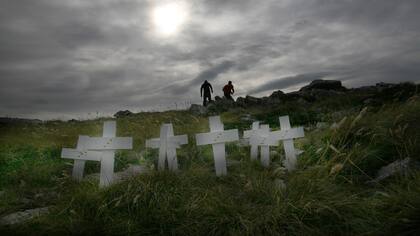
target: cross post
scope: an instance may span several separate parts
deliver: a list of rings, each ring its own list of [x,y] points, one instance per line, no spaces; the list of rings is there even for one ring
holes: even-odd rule
[[[150,139],[146,140],[146,147],[155,148],[159,148],[159,152],[158,169],[163,171],[165,168],[165,162],[167,161],[168,165],[168,169],[172,171],[178,171],[178,165],[176,153],[176,149],[183,145],[188,144],[188,139],[187,135],[179,135],[175,136],[174,133],[172,124],[162,124],[160,131],[160,138]]]
[[[210,144],[212,145],[215,167],[216,175],[219,176],[226,175],[227,173],[226,161],[225,152],[225,142],[230,142],[239,140],[238,130],[236,129],[229,130],[225,130],[222,122],[221,121],[220,116],[209,116],[210,129],[210,133],[202,133],[196,134],[196,141],[197,145],[206,145]]]

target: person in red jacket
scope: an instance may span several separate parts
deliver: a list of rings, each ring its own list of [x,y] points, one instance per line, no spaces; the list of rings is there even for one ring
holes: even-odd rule
[[[226,84],[223,88],[224,96],[225,98],[233,101],[234,100],[231,95],[234,93],[234,88],[232,84],[232,81],[229,81],[228,84]]]

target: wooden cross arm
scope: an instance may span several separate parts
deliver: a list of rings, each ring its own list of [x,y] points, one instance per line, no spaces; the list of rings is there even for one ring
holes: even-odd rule
[[[235,141],[239,140],[238,130],[237,129],[234,129],[230,130],[218,131],[207,133],[202,133],[196,134],[196,141],[197,145],[204,145],[222,143],[228,142]]]
[[[147,139],[146,142],[146,147],[151,148],[159,148],[160,144],[160,139],[158,138],[153,138],[151,139]]]
[[[260,136],[255,136],[251,137],[249,142],[250,142],[251,145],[266,146],[278,146],[278,140],[274,139],[270,136],[266,135],[261,135],[263,136],[258,135]]]
[[[286,130],[282,130],[274,131],[270,133],[270,138],[274,139],[275,140],[285,140],[304,137],[304,131],[303,127],[299,127],[297,128],[293,128]]]
[[[243,137],[244,138],[250,138],[255,135],[256,135],[258,130],[246,130],[245,132],[244,130]]]
[[[188,136],[186,135],[179,135],[177,136],[172,136],[168,137],[167,144],[167,146],[172,147],[178,148],[182,145],[188,144]],[[146,140],[146,147],[153,148],[159,148],[160,146],[160,138],[154,138]]]
[[[63,148],[61,153],[61,157],[66,159],[85,160],[97,161],[101,161],[102,156],[102,152],[98,151],[91,151],[81,150],[75,149]]]
[[[128,149],[132,149],[132,144],[133,142],[132,137],[90,137],[86,145],[86,149],[91,150],[109,150]]]
[[[188,136],[186,135],[178,135],[176,136],[172,136],[168,137],[167,144],[169,146],[173,146],[178,147],[182,145],[188,144]]]

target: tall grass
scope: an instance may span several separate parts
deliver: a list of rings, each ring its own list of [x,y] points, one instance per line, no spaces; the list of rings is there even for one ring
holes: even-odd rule
[[[150,150],[143,152],[145,139],[158,136],[160,123],[174,122],[175,134],[189,134],[191,143],[178,150],[181,170],[177,173],[153,171],[103,189],[98,188],[96,180],[88,179],[80,183],[73,182],[69,176],[71,169],[71,162],[59,158],[59,146],[74,147],[78,134],[100,136],[102,120],[73,123],[51,123],[29,126],[2,127],[1,146],[0,184],[5,193],[0,197],[1,215],[24,209],[41,206],[52,206],[49,214],[18,226],[0,228],[4,234],[41,235],[256,235],[414,235],[420,233],[420,212],[420,173],[414,170],[407,175],[397,175],[375,185],[366,184],[375,174],[380,167],[399,159],[408,157],[418,160],[420,152],[417,144],[419,139],[420,101],[415,100],[405,103],[392,103],[379,108],[353,106],[336,117],[304,110],[291,114],[292,126],[300,124],[310,127],[317,121],[338,122],[339,126],[333,129],[317,129],[306,133],[306,137],[295,142],[297,146],[305,151],[299,158],[297,171],[289,173],[280,166],[283,155],[281,146],[271,149],[277,151],[270,168],[265,169],[256,161],[249,160],[249,148],[239,146],[235,143],[227,145],[229,174],[225,177],[215,177],[210,147],[198,147],[194,145],[193,133],[209,131],[206,118],[193,116],[186,112],[142,113],[132,117],[118,119],[118,136],[134,136],[135,147],[133,151],[119,152],[117,160],[117,171],[132,163],[141,163],[153,167],[157,152]],[[239,119],[243,113],[250,113],[255,117],[266,118],[266,122],[274,125],[280,115],[295,108],[291,107],[269,110],[241,110],[221,114],[226,127],[247,127],[251,122]],[[98,165],[91,163],[87,173],[98,172]],[[23,198],[30,198],[30,203],[21,202]],[[60,138],[64,134],[71,136]],[[20,146],[22,142],[29,146]]]

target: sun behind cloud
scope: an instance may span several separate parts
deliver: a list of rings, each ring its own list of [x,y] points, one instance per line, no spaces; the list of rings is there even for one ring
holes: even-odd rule
[[[152,12],[152,18],[155,29],[158,34],[164,36],[170,36],[174,35],[180,31],[183,24],[187,21],[188,15],[188,7],[186,3],[182,1],[171,2],[165,3],[155,6]]]

